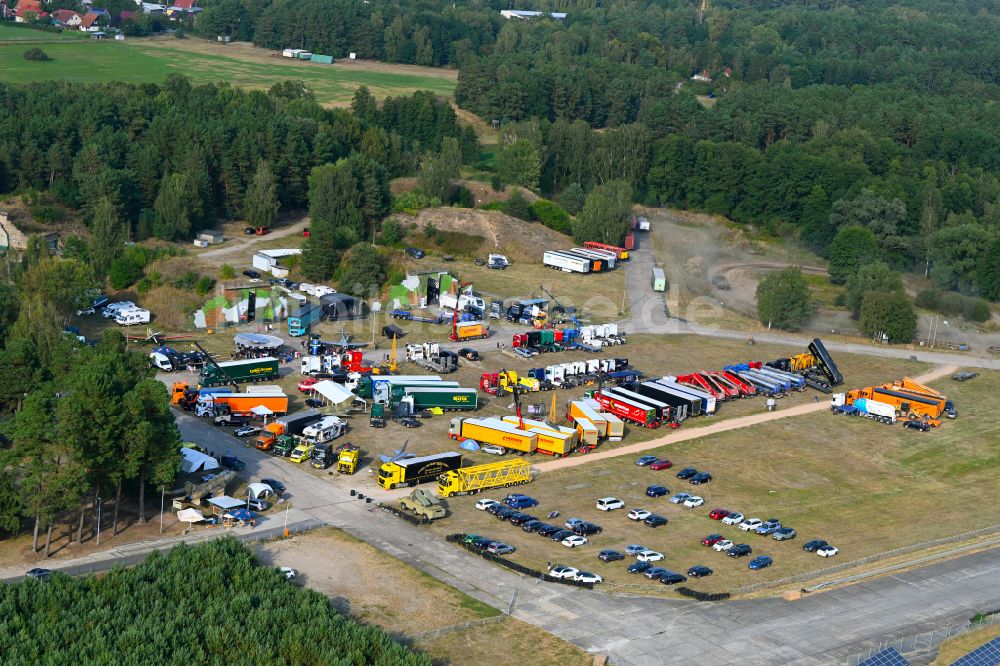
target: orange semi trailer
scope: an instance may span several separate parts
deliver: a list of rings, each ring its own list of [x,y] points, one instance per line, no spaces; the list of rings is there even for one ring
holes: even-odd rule
[[[863,398],[885,403],[892,405],[903,417],[909,417],[938,419],[944,410],[946,401],[942,398],[931,398],[908,392],[891,385],[852,390],[847,393],[849,403],[858,398]]]

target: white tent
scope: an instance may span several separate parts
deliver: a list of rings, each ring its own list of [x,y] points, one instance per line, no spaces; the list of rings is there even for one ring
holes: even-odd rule
[[[183,458],[181,465],[181,471],[185,473],[191,473],[218,469],[220,466],[218,461],[212,457],[190,448],[182,447],[181,451]]]
[[[205,520],[205,518],[201,511],[191,508],[181,510],[177,514],[177,519],[183,522],[193,523]]]
[[[270,409],[263,405],[259,405],[252,408],[251,411],[254,415],[261,416],[268,416],[274,414],[273,410]]]
[[[270,485],[258,482],[249,484],[247,490],[252,499],[261,499],[266,498],[269,494],[274,495],[275,493]]]
[[[330,380],[324,380],[312,385],[310,389],[322,396],[333,405],[337,405],[349,400],[352,401],[356,399],[356,396],[342,385]]]

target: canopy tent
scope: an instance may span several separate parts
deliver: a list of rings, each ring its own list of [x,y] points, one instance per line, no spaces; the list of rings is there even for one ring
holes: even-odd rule
[[[269,416],[274,414],[274,411],[263,405],[259,405],[252,408],[251,411],[254,415],[259,416]]]
[[[219,462],[214,458],[198,451],[185,447],[180,448],[183,458],[181,464],[181,471],[184,473],[192,473],[217,469],[220,467]]]
[[[227,512],[231,510],[239,509],[245,505],[245,500],[241,500],[231,497],[223,495],[218,497],[210,498],[206,502],[213,507],[213,513],[219,514]]]
[[[265,498],[269,495],[275,495],[274,491],[270,485],[258,482],[256,483],[252,483],[248,485],[247,490],[251,498],[256,499],[260,499]]]
[[[248,521],[254,516],[251,512],[244,508],[237,509],[226,512],[223,518],[229,518],[238,521]]]
[[[177,519],[183,522],[193,523],[205,520],[204,516],[198,509],[191,508],[181,510],[177,514]]]
[[[460,444],[460,448],[470,451],[476,451],[480,450],[480,445],[474,440],[470,439],[466,439]]]
[[[251,333],[241,333],[234,336],[234,342],[237,346],[254,349],[267,349],[274,350],[280,348],[285,342],[279,337],[270,335]]]
[[[342,385],[330,380],[324,380],[312,385],[310,389],[321,396],[332,404],[337,405],[349,400],[352,401],[356,399],[356,396]]]

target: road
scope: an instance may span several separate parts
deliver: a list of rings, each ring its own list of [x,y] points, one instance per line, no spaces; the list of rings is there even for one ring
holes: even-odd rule
[[[194,256],[199,259],[210,259],[217,262],[221,258],[242,253],[245,254],[246,262],[249,266],[252,254],[251,250],[256,243],[263,241],[268,241],[294,235],[300,236],[302,232],[309,224],[309,218],[287,226],[280,227],[265,236],[245,236],[228,237],[223,245],[217,248],[195,254]]]

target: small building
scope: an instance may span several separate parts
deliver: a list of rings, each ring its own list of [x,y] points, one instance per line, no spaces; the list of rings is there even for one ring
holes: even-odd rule
[[[14,11],[15,22],[20,23],[29,23],[33,21],[47,17],[49,14],[42,9],[40,0],[19,0]]]
[[[91,38],[97,40],[104,40],[108,38],[108,34],[102,31],[96,31],[90,33]]]
[[[66,9],[58,9],[51,13],[52,18],[58,22],[59,24],[67,27],[78,28],[82,21],[83,15],[72,10]]]
[[[207,504],[209,504],[214,515],[221,516],[230,511],[240,509],[246,505],[246,500],[237,499],[229,496],[224,495],[206,500]]]
[[[350,320],[364,318],[369,314],[364,300],[347,294],[337,293],[324,295],[320,299],[323,318],[332,321]]]
[[[506,19],[510,19],[531,20],[537,18],[550,18],[556,20],[563,20],[567,17],[567,13],[555,12],[548,12],[521,10],[501,10],[501,16]]]
[[[93,12],[89,12],[84,15],[79,26],[79,30],[85,32],[96,32],[100,31],[100,27],[97,22],[101,19],[101,14]]]
[[[700,82],[711,83],[712,79],[708,71],[709,70],[703,70],[701,73],[693,75],[691,78],[691,80]]]
[[[114,35],[114,40],[117,41],[125,41],[126,37],[124,34],[119,33]]]
[[[145,2],[141,2],[140,5],[141,11],[145,14],[163,14],[166,10],[166,6],[161,4],[151,3]]]
[[[206,230],[198,233],[197,239],[205,241],[210,244],[220,244],[224,242],[224,235],[222,231],[218,230]]]

